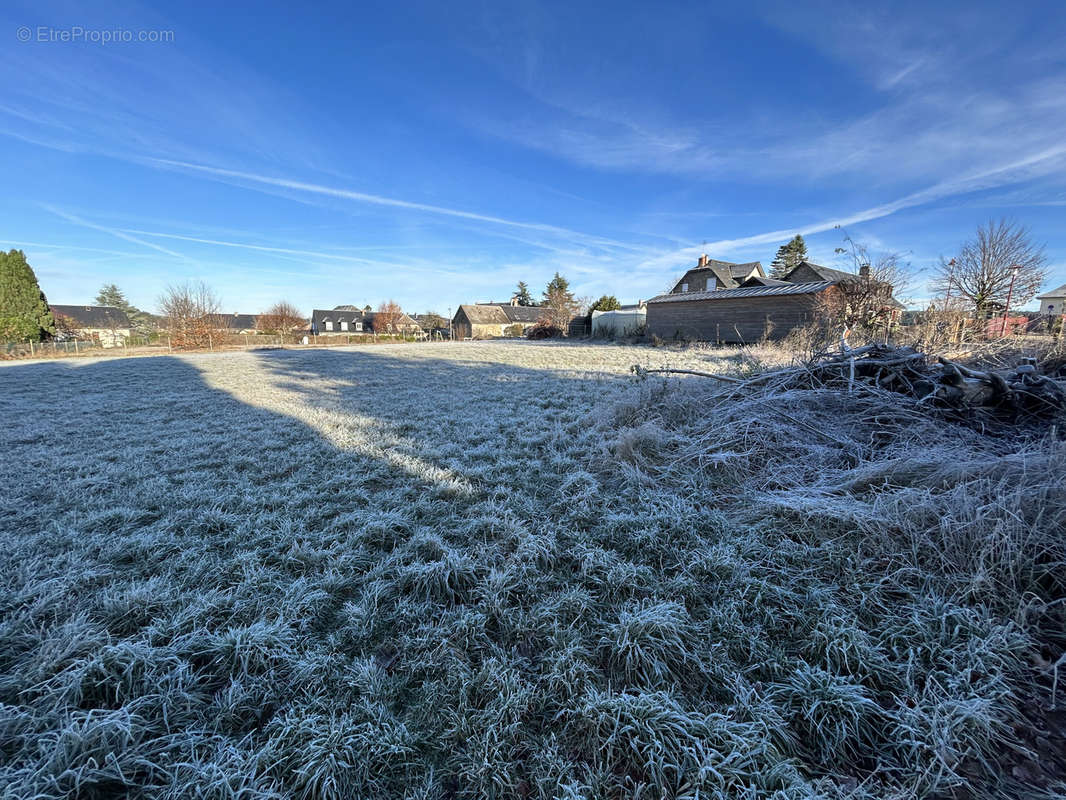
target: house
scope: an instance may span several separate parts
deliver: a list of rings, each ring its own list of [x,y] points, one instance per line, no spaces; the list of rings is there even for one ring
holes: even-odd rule
[[[131,335],[131,323],[126,313],[117,307],[106,306],[52,305],[51,309],[61,334],[65,334],[98,340],[104,348],[124,346]]]
[[[696,267],[688,270],[672,289],[671,293],[701,292],[706,291],[737,288],[745,281],[752,277],[766,278],[761,262],[735,263],[710,259],[704,254],[700,256]]]
[[[342,305],[330,310],[313,309],[311,320],[311,331],[318,335],[329,335],[371,333],[380,334],[416,332],[420,330],[418,323],[403,311],[393,324],[393,330],[384,330],[387,324],[378,319],[378,312],[372,311],[369,305],[362,308],[350,305]]]
[[[1066,283],[1056,289],[1037,296],[1036,299],[1040,300],[1040,315],[1049,317],[1054,316],[1060,316],[1066,313]]]
[[[823,281],[857,281],[863,279],[863,275],[826,267],[807,261],[802,261],[782,277],[782,281],[790,283],[797,283]]]
[[[222,314],[214,315],[213,323],[215,328],[220,331],[228,333],[245,334],[257,333],[258,315],[234,313],[232,314]]]
[[[460,305],[452,320],[453,335],[457,339],[474,339],[495,338],[522,334],[539,320],[545,311],[541,307],[519,305],[516,298],[507,303],[485,303]]]
[[[647,332],[663,338],[683,338],[733,343],[753,342],[763,338],[782,338],[794,329],[815,321],[820,310],[850,305],[854,288],[874,285],[877,291],[862,293],[862,307],[869,305],[871,296],[896,320],[904,307],[891,294],[890,287],[869,283],[869,267],[864,267],[858,275],[803,261],[779,280],[766,277],[759,262],[740,264],[711,260],[702,255],[696,268],[689,270],[670,292],[648,301]]]

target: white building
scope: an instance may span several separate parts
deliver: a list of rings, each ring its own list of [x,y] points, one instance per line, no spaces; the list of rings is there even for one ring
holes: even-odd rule
[[[1040,314],[1050,316],[1059,316],[1066,313],[1066,283],[1056,289],[1037,296],[1040,301]]]

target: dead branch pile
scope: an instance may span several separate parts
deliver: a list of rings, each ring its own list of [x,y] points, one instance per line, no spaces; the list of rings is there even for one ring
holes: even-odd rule
[[[941,357],[935,359],[913,348],[871,344],[863,347],[820,354],[798,366],[767,372],[745,379],[690,370],[632,368],[638,376],[653,373],[683,373],[707,377],[735,385],[737,390],[755,387],[778,390],[823,388],[884,393],[909,397],[919,407],[934,409],[943,416],[985,429],[1005,424],[1015,426],[1042,422],[1049,423],[1066,418],[1066,381],[1057,378],[1055,369],[1043,369],[1030,357],[1011,368],[978,370]]]

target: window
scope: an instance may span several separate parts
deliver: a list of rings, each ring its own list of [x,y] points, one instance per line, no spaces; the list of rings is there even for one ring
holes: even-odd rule
[[[682,283],[681,286],[681,292],[688,292],[689,290],[689,284],[687,283]]]
[[[340,320],[340,330],[343,331],[347,331],[348,329],[348,321],[344,320]]]
[[[363,331],[363,323],[358,321],[355,324],[355,330],[359,332]]]
[[[324,320],[324,327],[326,331],[333,331],[333,324],[332,320]]]

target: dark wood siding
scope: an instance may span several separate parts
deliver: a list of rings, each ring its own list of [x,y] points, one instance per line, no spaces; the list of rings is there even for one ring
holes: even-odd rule
[[[472,337],[472,327],[464,311],[461,307],[454,316],[453,321],[453,335],[455,339],[462,339]]]
[[[814,321],[816,308],[823,294],[811,294],[739,298],[720,300],[701,300],[649,303],[647,307],[648,332],[664,339],[689,339],[730,343],[754,343],[766,335],[768,319],[771,324],[769,339],[781,339],[794,329]]]

